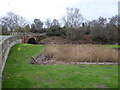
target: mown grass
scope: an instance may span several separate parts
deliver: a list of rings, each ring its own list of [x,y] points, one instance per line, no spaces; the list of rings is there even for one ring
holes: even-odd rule
[[[33,56],[37,56],[41,52],[44,50],[45,46],[32,45],[22,44],[17,44],[11,49],[3,74],[3,88],[97,88],[101,87],[106,88],[104,87],[113,88],[118,88],[118,66],[116,65],[35,65],[29,64],[29,63],[31,59],[30,57]]]

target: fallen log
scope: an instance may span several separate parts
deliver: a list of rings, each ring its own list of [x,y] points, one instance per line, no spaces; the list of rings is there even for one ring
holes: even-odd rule
[[[33,61],[37,62],[37,58],[36,60],[33,56],[31,57]]]

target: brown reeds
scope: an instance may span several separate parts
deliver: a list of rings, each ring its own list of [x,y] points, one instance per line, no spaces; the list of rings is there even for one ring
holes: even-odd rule
[[[64,45],[60,46],[52,45],[54,46],[49,46],[49,47],[45,49],[44,54],[49,56],[53,57],[54,60],[68,62],[118,62],[118,51],[114,49],[105,47],[100,47],[93,45]]]

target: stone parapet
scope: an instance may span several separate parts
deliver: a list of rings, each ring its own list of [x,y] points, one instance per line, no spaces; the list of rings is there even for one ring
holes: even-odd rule
[[[9,52],[12,46],[16,45],[14,44],[22,43],[22,35],[18,35],[16,36],[15,36],[7,38],[1,42],[0,43],[0,89],[2,89],[2,75],[5,65]]]

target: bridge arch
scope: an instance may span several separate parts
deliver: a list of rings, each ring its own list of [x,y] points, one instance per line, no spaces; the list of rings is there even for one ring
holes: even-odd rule
[[[22,41],[23,39],[23,43],[25,43],[36,44],[37,42],[37,37],[30,35],[27,35],[23,36],[23,37]]]
[[[36,39],[32,37],[30,38],[29,38],[27,43],[32,44],[37,44],[36,40],[34,40]]]

